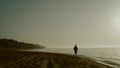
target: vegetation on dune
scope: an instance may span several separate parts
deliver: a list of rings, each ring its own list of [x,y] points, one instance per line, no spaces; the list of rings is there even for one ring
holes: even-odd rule
[[[0,48],[3,49],[28,49],[41,48],[45,48],[45,47],[37,44],[27,43],[23,42],[19,42],[15,40],[11,39],[0,39]]]

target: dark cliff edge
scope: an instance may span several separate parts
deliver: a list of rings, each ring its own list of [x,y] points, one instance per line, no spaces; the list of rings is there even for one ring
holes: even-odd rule
[[[9,50],[9,49],[13,50],[16,49],[14,50],[19,49],[36,49],[34,48],[38,49],[37,48],[41,49],[46,47],[36,44],[28,43],[22,42],[16,41],[18,40],[8,39],[0,39],[0,50]]]

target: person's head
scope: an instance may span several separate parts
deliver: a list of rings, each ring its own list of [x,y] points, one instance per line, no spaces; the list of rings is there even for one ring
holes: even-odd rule
[[[77,47],[77,44],[75,44],[75,47]]]

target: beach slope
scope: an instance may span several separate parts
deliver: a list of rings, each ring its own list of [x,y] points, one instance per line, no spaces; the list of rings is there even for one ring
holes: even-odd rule
[[[60,54],[54,53],[38,52],[34,52],[18,51],[0,51],[0,68],[112,68],[112,67],[101,64],[88,59],[89,58],[85,58],[72,55]]]

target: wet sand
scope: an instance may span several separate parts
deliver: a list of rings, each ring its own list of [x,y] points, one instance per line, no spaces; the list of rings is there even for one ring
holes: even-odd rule
[[[102,64],[98,63],[87,58],[75,56],[73,55],[62,54],[54,53],[40,52],[36,52],[20,51],[0,51],[0,68],[112,68],[112,67]]]

